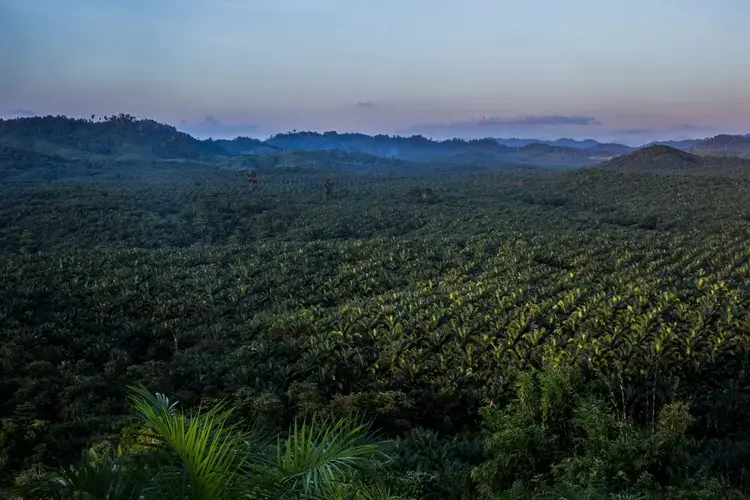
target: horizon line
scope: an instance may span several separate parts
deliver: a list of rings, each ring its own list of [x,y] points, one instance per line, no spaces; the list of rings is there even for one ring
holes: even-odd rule
[[[209,133],[203,134],[185,130],[184,125],[198,125],[194,123],[172,123],[148,117],[140,117],[126,113],[120,113],[112,115],[91,115],[35,114],[16,116],[0,115],[0,121],[7,121],[40,118],[63,118],[88,121],[94,123],[100,123],[101,119],[123,115],[132,117],[139,121],[150,121],[168,126],[197,140],[233,140],[241,138],[248,138],[264,142],[280,135],[305,133],[322,135],[331,133],[341,135],[348,134],[372,137],[383,136],[394,139],[422,138],[437,143],[456,141],[466,142],[487,140],[496,141],[530,141],[529,144],[538,143],[550,143],[565,140],[580,142],[593,141],[601,145],[620,145],[635,148],[665,142],[699,141],[724,136],[748,138],[750,134],[721,132],[713,135],[682,137],[667,139],[651,139],[644,142],[609,140],[596,139],[590,136],[560,136],[554,139],[541,139],[537,137],[499,136],[479,136],[468,138],[455,136],[442,139],[437,138],[432,134],[417,133],[410,135],[405,135],[397,131],[392,133],[368,133],[355,130],[319,129],[292,129],[273,133],[248,135],[244,134],[235,135],[231,134],[223,134],[213,135]],[[625,143],[630,142],[633,146]]]

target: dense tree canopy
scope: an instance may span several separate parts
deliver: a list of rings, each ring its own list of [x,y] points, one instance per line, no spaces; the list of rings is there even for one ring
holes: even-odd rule
[[[135,430],[127,386],[141,386],[180,401],[187,423],[197,407],[211,408],[221,400],[233,407],[243,433],[252,426],[284,437],[294,422],[321,417],[329,423],[355,415],[369,419],[384,441],[376,467],[390,495],[413,498],[589,498],[620,494],[638,498],[729,498],[747,491],[749,441],[750,258],[748,180],[733,167],[730,175],[714,170],[679,175],[594,168],[555,173],[524,170],[427,176],[408,171],[353,173],[291,167],[264,167],[251,187],[243,170],[196,168],[190,174],[129,181],[0,182],[0,474],[5,485],[31,478],[55,477],[55,468],[78,461],[82,450],[126,443]],[[184,164],[145,163],[143,171],[180,171]],[[331,161],[355,161],[336,152]]]

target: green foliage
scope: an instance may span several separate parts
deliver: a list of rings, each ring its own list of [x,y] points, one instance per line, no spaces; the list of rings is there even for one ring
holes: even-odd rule
[[[184,164],[157,163],[141,169],[165,173],[143,182],[0,183],[0,462],[4,483],[23,473],[73,462],[95,442],[121,442],[128,460],[135,460],[159,443],[167,464],[181,456],[158,433],[133,426],[126,403],[128,385],[143,385],[181,401],[188,412],[180,425],[199,436],[189,409],[212,408],[221,400],[252,425],[216,414],[202,425],[255,435],[251,428],[260,424],[283,436],[296,423],[365,415],[393,442],[389,460],[375,467],[384,483],[368,491],[421,498],[477,498],[478,492],[521,496],[647,494],[654,498],[729,496],[731,489],[746,491],[749,454],[750,257],[748,183],[740,177],[715,173],[704,177],[615,172],[600,168],[552,174],[523,170],[455,176],[424,170],[408,173],[325,173],[335,184],[335,197],[321,196],[321,173],[303,168],[268,168],[250,190],[243,171],[180,171]],[[438,204],[413,204],[405,193],[428,186],[441,196]],[[352,495],[352,479],[345,476],[329,495]],[[274,452],[263,470],[276,470],[276,440],[264,444]],[[500,412],[507,420],[481,419],[486,412]]]
[[[274,471],[283,478],[280,482],[284,492],[291,492],[306,498],[327,498],[332,487],[340,493],[343,487],[356,488],[360,476],[369,473],[373,462],[379,457],[384,457],[378,444],[365,442],[366,425],[345,420],[331,421],[317,421],[313,420],[309,422],[295,423],[284,441],[279,438]],[[278,498],[283,498],[288,493],[278,494]]]
[[[206,411],[199,410],[196,415],[189,417],[175,411],[175,405],[162,395],[152,395],[144,389],[135,389],[129,400],[138,413],[145,427],[152,430],[158,445],[176,456],[164,458],[158,467],[159,473],[149,487],[159,498],[193,498],[205,500],[216,500],[240,495],[239,487],[244,485],[242,475],[245,458],[242,452],[244,436],[227,424],[231,412],[218,405]]]
[[[391,459],[386,476],[389,482],[406,495],[414,498],[433,499],[462,499],[475,498],[475,486],[471,476],[472,467],[478,465],[485,459],[483,439],[477,435],[444,436],[431,429],[415,428],[395,441],[391,449]]]
[[[142,484],[145,480],[142,470],[130,467],[122,456],[116,454],[110,449],[105,449],[103,453],[97,453],[93,448],[86,451],[79,462],[59,471],[33,472],[29,476],[17,478],[19,485],[13,492],[17,499],[62,500],[74,499],[79,500],[111,499],[116,500],[136,500],[140,498],[143,490]]]
[[[368,427],[357,420],[345,419],[326,421],[317,419],[294,426],[287,436],[278,438],[274,447],[263,434],[250,435],[229,424],[230,410],[225,410],[222,403],[189,416],[183,413],[164,395],[151,393],[142,388],[133,388],[129,398],[138,415],[141,428],[136,436],[139,446],[131,442],[119,447],[116,454],[106,445],[102,454],[91,448],[77,464],[60,470],[40,471],[18,479],[19,485],[13,494],[19,498],[39,500],[90,499],[132,500],[139,499],[198,500],[254,498],[357,499],[391,499],[389,491],[372,477],[378,460],[386,458],[378,444],[368,442]]]
[[[559,366],[535,376],[529,372],[519,375],[516,385],[516,396],[506,407],[498,408],[495,404],[482,408],[482,416],[490,435],[486,445],[489,459],[472,472],[472,476],[480,485],[480,492],[489,497],[496,491],[503,491],[517,482],[526,483],[549,472],[550,468],[565,455],[566,442],[559,442],[568,438],[571,412],[575,394],[570,372]]]
[[[482,416],[490,435],[486,442],[487,460],[472,471],[472,477],[478,484],[480,496],[495,499],[499,493],[508,498],[633,498],[686,498],[692,495],[723,495],[708,498],[722,498],[733,493],[723,481],[705,476],[694,459],[697,444],[688,432],[693,421],[686,405],[680,402],[668,403],[661,408],[657,422],[651,427],[641,425],[629,418],[621,420],[583,383],[575,369],[558,366],[548,366],[535,376],[525,372],[519,376],[515,398],[505,407],[487,406],[482,409]],[[695,483],[697,477],[706,483],[705,493],[698,493]]]
[[[420,187],[418,188],[413,188],[407,192],[407,196],[411,203],[424,204],[432,204],[437,202],[438,198],[435,192],[430,188]]]
[[[718,175],[737,178],[747,179],[750,168],[750,160],[738,157],[726,156],[720,158],[712,155],[717,152],[712,145],[712,140],[707,140],[695,147],[694,154],[664,145],[654,145],[637,150],[629,154],[616,157],[604,163],[602,167],[625,172],[645,172],[661,174],[700,175]],[[750,154],[750,139],[741,137],[739,143],[744,144],[745,155]]]

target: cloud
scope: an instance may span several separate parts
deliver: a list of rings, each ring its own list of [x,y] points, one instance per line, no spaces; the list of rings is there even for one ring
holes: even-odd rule
[[[656,132],[656,130],[651,128],[631,128],[627,129],[617,129],[612,131],[612,134],[621,135],[645,135],[652,134]]]
[[[247,136],[252,137],[260,135],[260,129],[257,125],[251,124],[225,124],[212,115],[207,115],[202,122],[192,122],[182,121],[177,127],[178,129],[200,138],[234,138],[240,136]]]
[[[9,116],[18,117],[32,117],[37,115],[34,111],[24,108],[16,108],[5,111],[5,115]]]
[[[710,125],[678,124],[676,125],[669,125],[661,127],[639,127],[620,129],[614,129],[609,132],[612,134],[622,136],[651,136],[668,134],[687,133],[693,132],[698,133],[704,133],[717,128]]]
[[[662,123],[658,125],[652,124],[641,126],[636,125],[629,128],[613,128],[609,130],[602,130],[602,134],[596,139],[601,140],[615,142],[631,145],[641,145],[656,141],[698,139],[714,135],[723,129],[715,125],[705,124],[669,124]],[[644,122],[648,123],[646,119]]]
[[[562,126],[566,125],[581,126],[598,125],[602,123],[595,117],[576,115],[541,115],[535,116],[526,116],[506,118],[498,117],[484,117],[466,122],[462,122],[451,124],[452,127],[467,125],[496,126]]]
[[[443,123],[430,123],[412,126],[398,133],[403,134],[421,134],[436,137],[481,137],[496,136],[508,134],[533,134],[546,131],[564,135],[572,128],[589,128],[601,125],[600,120],[594,116],[582,115],[565,115],[551,114],[549,115],[532,115],[509,117],[483,117],[462,121]]]

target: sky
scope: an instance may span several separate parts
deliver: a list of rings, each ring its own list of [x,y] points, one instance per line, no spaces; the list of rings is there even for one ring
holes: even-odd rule
[[[638,143],[654,140],[750,132],[750,28],[750,0],[737,0],[64,0],[0,0],[0,115],[7,117],[54,114],[73,116],[108,115],[121,112],[165,122],[202,137],[264,136],[287,130],[327,130],[469,138],[476,137],[593,138]]]

